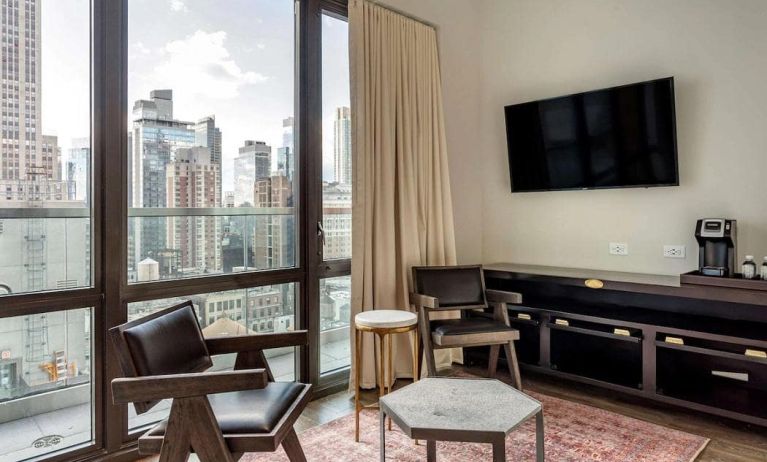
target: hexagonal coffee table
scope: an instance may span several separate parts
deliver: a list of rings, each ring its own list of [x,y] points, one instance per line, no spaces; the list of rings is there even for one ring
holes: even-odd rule
[[[447,441],[489,443],[493,445],[493,462],[505,461],[505,438],[513,430],[529,418],[536,416],[536,461],[544,462],[543,410],[541,403],[510,386],[494,379],[438,378],[426,378],[380,398],[381,461],[385,461],[385,417],[389,416],[410,438],[427,440],[427,461],[436,461],[436,441]]]

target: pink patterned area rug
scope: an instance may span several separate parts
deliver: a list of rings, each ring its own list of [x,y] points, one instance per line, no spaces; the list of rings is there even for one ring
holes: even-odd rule
[[[596,408],[536,393],[528,393],[543,403],[545,424],[545,442],[546,460],[556,462],[595,461],[604,462],[693,462],[707,444],[709,439]],[[298,434],[308,460],[314,462],[361,461],[379,461],[379,431],[377,410],[365,410],[360,417],[361,434],[359,443],[354,443],[354,416],[351,414]],[[439,442],[437,446],[437,459],[441,462],[492,461],[492,452],[489,444]],[[506,441],[506,453],[508,461],[535,461],[535,431],[534,418],[511,432]],[[426,461],[425,442],[417,446],[394,425],[386,434],[387,460],[409,462]],[[273,454],[246,454],[241,460],[245,462],[283,462],[288,460],[281,449]]]

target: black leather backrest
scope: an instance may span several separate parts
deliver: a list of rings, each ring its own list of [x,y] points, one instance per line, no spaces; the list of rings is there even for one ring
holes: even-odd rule
[[[420,294],[432,296],[438,299],[440,307],[445,307],[475,305],[486,305],[484,291],[481,266],[461,266],[457,267],[413,267],[415,291]]]
[[[123,335],[135,369],[138,376],[199,372],[212,366],[212,361],[207,348],[192,305],[190,303],[179,308],[173,309],[162,315],[138,324],[123,330]]]

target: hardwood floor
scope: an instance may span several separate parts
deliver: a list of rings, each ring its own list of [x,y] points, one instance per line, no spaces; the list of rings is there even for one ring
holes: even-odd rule
[[[563,381],[555,378],[527,373],[523,375],[523,388],[556,397],[596,407],[668,427],[707,437],[711,440],[696,462],[767,462],[767,429],[705,414],[651,402],[590,386]],[[312,427],[324,424],[354,411],[353,397],[344,392],[340,392],[311,402],[296,424],[296,429],[300,432]],[[365,391],[363,395],[363,403],[368,404],[375,402],[377,395],[375,391]],[[410,381],[399,381],[395,389],[405,385]],[[478,375],[482,375],[483,371],[466,369]],[[157,458],[149,458],[141,462],[151,462]]]

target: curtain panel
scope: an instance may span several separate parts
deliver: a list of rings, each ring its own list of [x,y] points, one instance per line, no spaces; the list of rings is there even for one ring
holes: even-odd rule
[[[411,309],[408,300],[411,283],[411,267],[421,265],[451,265],[456,263],[452,208],[447,156],[437,36],[434,28],[365,0],[349,0],[353,169],[352,284],[351,315],[374,309]],[[372,334],[365,334],[362,347],[361,387],[374,388],[377,382],[375,360],[378,354]],[[412,377],[410,336],[396,334],[394,345],[394,377]],[[449,366],[452,361],[461,359],[461,350],[438,350],[437,355],[438,366]],[[350,388],[354,386],[355,370],[351,371]],[[351,335],[352,355],[355,351],[355,336]]]

